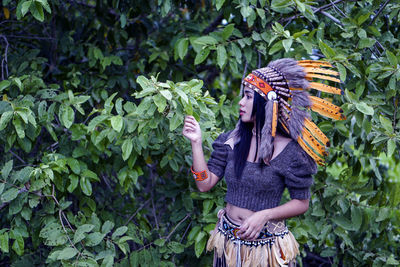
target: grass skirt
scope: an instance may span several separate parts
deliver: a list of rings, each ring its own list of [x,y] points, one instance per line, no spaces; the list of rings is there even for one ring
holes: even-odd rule
[[[230,267],[241,266],[246,267],[267,266],[271,267],[280,266],[294,266],[296,257],[299,253],[298,244],[293,235],[286,227],[284,221],[268,221],[264,227],[256,240],[252,241],[243,240],[236,236],[236,232],[238,231],[240,226],[232,222],[226,215],[223,209],[218,214],[219,220],[214,231],[213,230],[207,244],[207,250],[210,251],[214,250],[214,267],[219,266],[226,266]]]

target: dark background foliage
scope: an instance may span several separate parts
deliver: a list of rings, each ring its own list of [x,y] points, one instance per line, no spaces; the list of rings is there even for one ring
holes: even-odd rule
[[[400,6],[397,1],[358,1],[250,0],[177,1],[169,0],[147,1],[104,0],[92,1],[2,0],[0,28],[1,93],[0,110],[0,149],[2,153],[0,187],[0,265],[100,266],[175,266],[210,265],[212,256],[204,251],[209,231],[214,228],[218,209],[224,206],[225,186],[223,182],[210,192],[199,194],[189,172],[191,161],[190,145],[180,134],[185,113],[194,115],[202,124],[205,153],[209,155],[212,141],[221,132],[232,128],[238,116],[237,105],[240,82],[244,75],[276,58],[325,59],[335,65],[340,73],[344,96],[319,95],[343,106],[347,121],[336,122],[315,116],[315,120],[332,141],[326,167],[320,167],[315,179],[310,209],[305,215],[288,220],[288,224],[301,245],[304,266],[370,266],[399,265],[400,182],[398,109],[400,70],[399,16]],[[286,192],[283,201],[289,199]]]

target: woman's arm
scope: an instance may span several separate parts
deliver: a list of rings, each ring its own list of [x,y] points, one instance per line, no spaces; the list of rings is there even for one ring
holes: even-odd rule
[[[282,205],[278,206],[274,208],[262,210],[254,213],[244,221],[237,233],[240,238],[248,240],[253,240],[257,238],[260,232],[266,223],[270,220],[278,220],[285,219],[303,214],[308,210],[309,204],[309,199],[302,200],[298,199],[293,199]]]
[[[210,172],[206,163],[204,156],[202,145],[202,138],[200,126],[199,124],[193,116],[186,116],[185,118],[183,130],[183,135],[191,141],[192,150],[193,166],[193,170],[196,172],[206,171],[208,178],[202,181],[196,181],[196,184],[200,192],[205,192],[209,190],[217,183],[219,179],[214,173]]]

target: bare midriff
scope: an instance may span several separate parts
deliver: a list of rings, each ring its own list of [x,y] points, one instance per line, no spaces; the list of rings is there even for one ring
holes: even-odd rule
[[[226,213],[233,223],[240,225],[249,217],[256,212],[247,209],[238,207],[233,205],[229,203],[227,203],[226,208]]]

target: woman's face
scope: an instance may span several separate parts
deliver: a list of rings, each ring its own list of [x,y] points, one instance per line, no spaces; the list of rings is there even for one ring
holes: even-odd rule
[[[240,119],[241,117],[242,122],[254,122],[255,117],[252,117],[253,104],[254,98],[254,91],[250,89],[245,87],[244,90],[244,94],[243,98],[239,101],[240,111],[239,109],[240,115]]]

